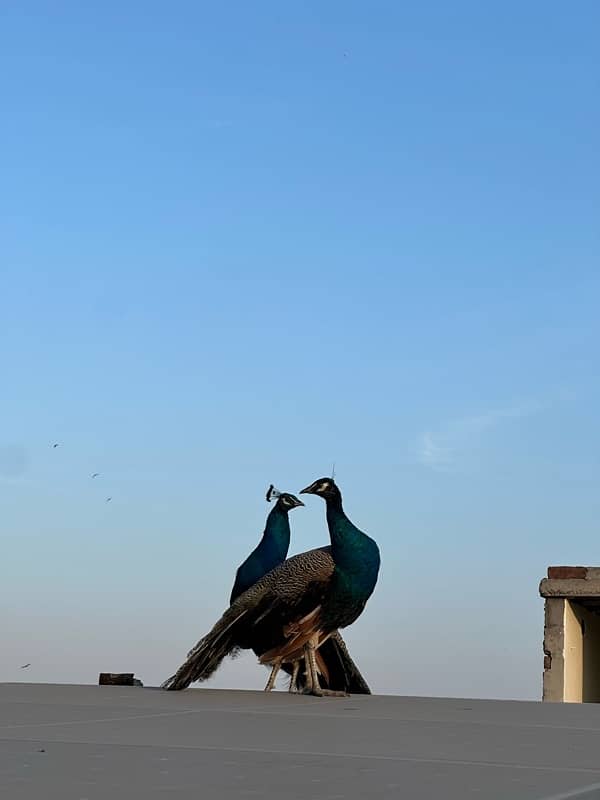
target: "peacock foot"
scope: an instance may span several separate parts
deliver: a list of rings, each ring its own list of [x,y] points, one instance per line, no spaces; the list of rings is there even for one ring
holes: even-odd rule
[[[342,697],[344,698],[349,697],[349,694],[343,691],[324,689],[320,687],[314,687],[311,689],[307,687],[301,693],[305,695],[310,695],[318,697]]]

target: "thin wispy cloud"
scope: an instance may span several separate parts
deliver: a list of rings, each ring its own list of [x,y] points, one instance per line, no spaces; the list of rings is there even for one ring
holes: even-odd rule
[[[214,119],[210,120],[206,123],[206,127],[212,129],[220,129],[232,127],[233,123],[229,120],[223,119]]]
[[[20,479],[28,469],[29,465],[29,457],[26,448],[19,444],[8,444],[0,443],[0,478],[9,480]]]
[[[421,435],[418,447],[418,457],[420,462],[427,466],[435,468],[444,468],[451,464],[452,460],[452,454],[450,449],[446,446],[443,447],[436,435],[430,431],[426,431]]]
[[[472,444],[486,431],[496,427],[505,421],[530,416],[538,412],[541,408],[540,403],[528,403],[512,407],[493,410],[480,414],[453,420],[441,429],[435,430],[426,430],[420,434],[417,445],[417,459],[423,465],[436,471],[448,471],[456,467],[461,453]]]
[[[23,477],[8,477],[0,474],[0,486],[10,486],[14,487],[27,486],[33,486],[37,485],[36,481]]]

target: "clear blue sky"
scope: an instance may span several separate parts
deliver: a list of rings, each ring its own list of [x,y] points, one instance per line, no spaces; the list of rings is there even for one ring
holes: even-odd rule
[[[2,650],[0,680],[96,681],[99,670],[134,670],[149,684],[165,678],[225,607],[236,568],[263,531],[268,483],[293,492],[329,471],[334,460],[350,517],[380,543],[383,563],[379,585],[362,618],[345,634],[371,685],[404,693],[539,697],[542,665],[542,605],[536,589],[548,563],[600,563],[599,193],[598,3],[332,2],[257,3],[21,2],[4,9],[0,37],[0,80],[2,91],[0,227],[0,495]],[[294,552],[327,542],[323,504],[311,498],[291,516]],[[262,686],[267,673],[247,657],[224,667],[213,685]]]

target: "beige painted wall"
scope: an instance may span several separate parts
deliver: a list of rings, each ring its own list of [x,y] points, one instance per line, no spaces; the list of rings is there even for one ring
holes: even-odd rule
[[[600,617],[585,609],[576,603],[569,603],[572,607],[572,611],[577,619],[580,629],[583,630],[582,639],[583,644],[582,695],[583,702],[600,702]]]
[[[593,614],[575,602],[567,601],[565,605],[564,695],[565,702],[600,702],[600,617]]]
[[[565,604],[564,631],[564,702],[582,702],[583,698],[583,638],[580,618],[577,611],[582,611],[568,600]]]

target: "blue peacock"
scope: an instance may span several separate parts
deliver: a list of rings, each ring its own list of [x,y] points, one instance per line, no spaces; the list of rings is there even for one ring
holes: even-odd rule
[[[291,532],[290,533],[289,512],[294,508],[302,506],[305,504],[292,494],[278,492],[271,483],[266,495],[267,503],[277,497],[277,501],[268,516],[262,538],[256,547],[238,568],[230,598],[230,604],[271,570],[285,560],[289,549]]]
[[[361,682],[362,678],[349,656],[337,630],[353,623],[362,612],[376,585],[380,564],[378,544],[351,522],[344,512],[341,493],[333,478],[321,478],[300,492],[320,496],[326,501],[326,516],[331,542],[330,546],[308,551],[283,561],[238,595],[209,633],[191,650],[185,663],[162,686],[169,690],[183,689],[195,681],[202,681],[211,676],[225,657],[241,646],[250,646],[259,656],[260,662],[272,668],[267,689],[272,686],[279,669],[292,670],[292,685],[301,679],[303,691],[320,696],[346,694],[352,681],[347,671],[354,670]],[[335,684],[341,673],[342,686],[338,689]],[[333,680],[330,667],[339,673]],[[323,655],[329,653],[333,646],[333,658]],[[304,670],[300,678],[300,664]]]

